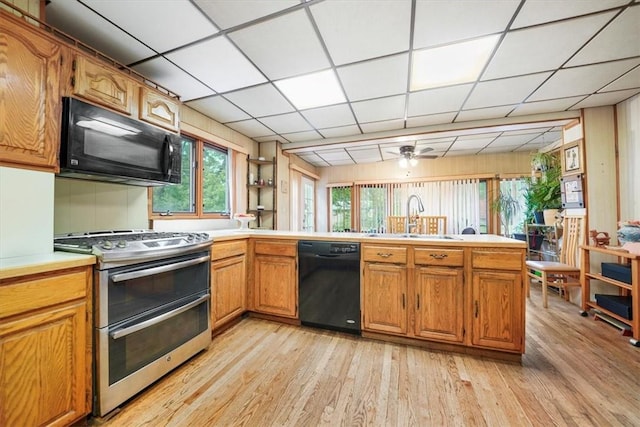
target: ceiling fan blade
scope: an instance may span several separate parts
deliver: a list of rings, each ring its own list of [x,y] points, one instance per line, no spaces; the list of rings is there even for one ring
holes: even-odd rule
[[[413,158],[420,159],[434,159],[439,157],[436,155],[417,155]]]
[[[425,147],[427,148],[422,149],[418,152],[416,154],[417,156],[422,155],[434,150],[434,149],[430,147]]]

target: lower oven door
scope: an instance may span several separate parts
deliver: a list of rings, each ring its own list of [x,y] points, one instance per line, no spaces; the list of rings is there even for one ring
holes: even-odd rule
[[[185,298],[157,309],[150,313],[103,328],[96,329],[97,358],[96,365],[96,398],[94,409],[96,415],[103,416],[134,395],[200,351],[208,347],[211,340],[209,317],[209,293],[204,293]]]

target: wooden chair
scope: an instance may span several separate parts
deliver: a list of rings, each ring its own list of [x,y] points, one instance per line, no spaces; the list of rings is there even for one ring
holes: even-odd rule
[[[420,216],[417,221],[417,225],[416,232],[419,234],[446,234],[447,220],[447,216]]]
[[[572,286],[580,286],[580,262],[581,252],[579,246],[586,243],[586,220],[584,216],[580,215],[566,215],[563,221],[563,236],[560,250],[559,261],[526,260],[526,264],[528,276],[542,281],[542,291],[543,307],[547,308],[548,304],[547,297],[547,287],[550,285],[561,287],[560,291],[564,293],[565,299],[568,299],[567,287]],[[530,280],[528,280],[526,285],[529,286]],[[529,294],[528,287],[527,287],[527,294]]]
[[[405,233],[405,223],[406,217],[402,216],[387,216],[387,224],[386,233]]]

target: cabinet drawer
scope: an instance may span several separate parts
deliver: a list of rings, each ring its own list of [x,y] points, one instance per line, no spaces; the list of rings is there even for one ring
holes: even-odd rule
[[[259,240],[255,242],[255,248],[254,250],[255,254],[273,255],[295,257],[297,253],[297,241],[273,241]]]
[[[464,251],[461,249],[431,249],[417,248],[414,250],[415,262],[416,265],[427,265],[450,266],[463,266],[464,262]]]
[[[524,252],[508,251],[473,250],[472,253],[472,267],[476,268],[506,270],[521,270],[524,262]]]
[[[407,260],[407,247],[379,246],[362,246],[362,257],[363,261],[368,261],[390,263],[395,263],[406,264]]]
[[[232,241],[216,243],[213,244],[211,254],[211,260],[217,260],[222,259],[237,255],[241,255],[246,253],[246,240],[240,240],[238,241]]]
[[[69,301],[81,299],[86,297],[88,275],[86,270],[81,270],[32,280],[28,280],[0,286],[0,318],[8,317],[17,314],[34,310]]]

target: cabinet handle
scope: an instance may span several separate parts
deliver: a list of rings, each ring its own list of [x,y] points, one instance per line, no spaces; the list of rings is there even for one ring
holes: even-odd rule
[[[417,309],[420,309],[420,296],[421,295],[417,294]]]
[[[448,255],[446,254],[430,254],[431,257],[438,260],[444,259],[448,257]]]
[[[402,297],[402,308],[405,309],[405,295],[403,292]]]
[[[475,304],[475,313],[474,315],[476,319],[478,317],[478,313],[479,309],[478,306],[478,302],[476,299]]]
[[[377,255],[383,258],[387,258],[391,256],[393,254],[389,253],[384,253],[378,252]]]

